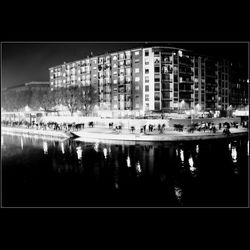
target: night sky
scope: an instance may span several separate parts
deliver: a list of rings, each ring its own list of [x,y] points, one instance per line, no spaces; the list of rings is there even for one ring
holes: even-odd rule
[[[94,56],[100,55],[106,52],[112,52],[125,49],[140,47],[146,44],[143,42],[135,42],[123,43],[119,42],[109,43],[96,42],[94,43],[2,43],[2,88],[23,84],[32,81],[49,81],[49,73],[48,68],[57,65],[85,58],[92,52]],[[207,55],[225,57],[229,59],[241,62],[247,66],[248,62],[248,43],[208,43],[210,44],[204,43],[154,43],[148,42],[148,46],[159,45],[171,46],[188,49]]]

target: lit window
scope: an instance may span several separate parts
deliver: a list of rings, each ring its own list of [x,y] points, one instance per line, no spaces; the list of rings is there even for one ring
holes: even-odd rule
[[[139,86],[137,86],[136,85],[135,90],[139,91]]]
[[[139,108],[139,104],[137,104],[136,103],[135,108]]]
[[[135,82],[139,82],[140,81],[140,77],[135,77]]]
[[[117,84],[117,79],[116,79],[112,81],[114,82],[112,83]]]
[[[149,76],[146,76],[145,79],[145,83],[149,83]]]
[[[135,73],[139,73],[139,68],[135,68]]]
[[[139,55],[139,51],[136,51],[135,54],[135,56],[138,56]]]

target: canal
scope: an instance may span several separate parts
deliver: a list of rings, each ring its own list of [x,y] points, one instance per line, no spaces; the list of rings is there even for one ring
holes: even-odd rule
[[[2,134],[1,138],[2,160],[2,206],[7,207],[240,207],[248,205],[248,138],[212,140],[199,142],[141,143],[110,141],[84,141],[68,139],[60,140],[35,136]]]

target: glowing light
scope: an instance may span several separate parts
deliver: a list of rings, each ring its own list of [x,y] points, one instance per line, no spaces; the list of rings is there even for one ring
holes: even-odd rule
[[[104,147],[103,152],[105,159],[107,158],[107,148],[105,148]]]
[[[228,148],[229,146],[229,150],[231,150],[231,143],[229,143]]]
[[[178,156],[178,149],[176,149],[176,156]]]
[[[82,158],[82,150],[80,146],[78,147],[76,147],[76,149],[78,160],[81,160]]]
[[[115,183],[115,188],[118,189],[119,187],[118,183]]]
[[[43,145],[44,154],[48,154],[48,146],[47,141],[46,143],[44,140]]]
[[[127,160],[127,166],[130,167],[131,167],[131,163],[129,155],[128,156],[126,162]]]
[[[65,153],[64,146],[64,145],[61,141],[61,149],[63,155]]]
[[[232,147],[231,155],[234,163],[237,162],[237,151],[235,146]]]

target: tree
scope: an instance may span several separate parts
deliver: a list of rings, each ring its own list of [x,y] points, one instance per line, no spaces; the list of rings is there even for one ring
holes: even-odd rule
[[[56,91],[56,96],[55,100],[58,106],[59,105],[61,104],[64,105],[69,109],[71,116],[73,116],[73,113],[77,111],[79,109],[80,105],[80,94],[79,87],[75,86],[71,86],[68,88],[61,88]]]
[[[80,103],[79,110],[86,116],[88,116],[93,110],[95,106],[98,102],[98,94],[96,88],[92,85],[88,85],[90,86],[83,86],[79,88],[80,92]]]

